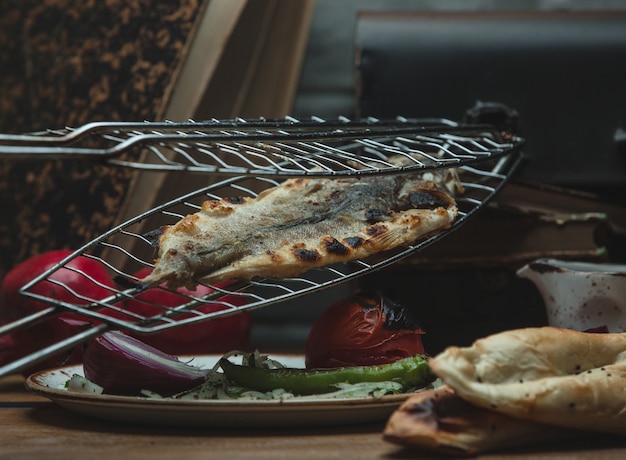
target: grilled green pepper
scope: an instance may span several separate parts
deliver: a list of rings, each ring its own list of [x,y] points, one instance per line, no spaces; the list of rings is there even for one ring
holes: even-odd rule
[[[435,377],[423,355],[415,355],[387,364],[368,366],[345,367],[330,369],[300,369],[288,368],[272,369],[235,364],[226,359],[222,358],[219,363],[226,377],[236,384],[257,391],[265,392],[281,388],[296,395],[322,394],[336,390],[336,385],[340,383],[354,384],[364,382],[372,382],[395,381],[401,383],[407,387],[422,387],[433,381]]]

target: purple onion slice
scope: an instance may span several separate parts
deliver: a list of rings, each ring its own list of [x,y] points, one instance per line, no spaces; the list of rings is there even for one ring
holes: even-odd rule
[[[140,395],[145,390],[156,393],[162,396],[167,396],[190,389],[204,382],[208,371],[181,361],[177,357],[163,352],[121,332],[115,331],[109,331],[94,339],[87,346],[84,354],[83,363],[84,374],[87,379],[103,388],[103,392],[107,394],[128,395]]]

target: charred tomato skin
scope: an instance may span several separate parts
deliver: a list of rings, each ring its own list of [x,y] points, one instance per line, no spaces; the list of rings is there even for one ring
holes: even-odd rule
[[[415,320],[411,312],[403,306],[382,295],[373,293],[358,293],[336,302],[323,312],[312,326],[307,338],[305,349],[305,362],[307,368],[330,368],[387,364],[417,354],[425,354],[421,336],[424,332]]]

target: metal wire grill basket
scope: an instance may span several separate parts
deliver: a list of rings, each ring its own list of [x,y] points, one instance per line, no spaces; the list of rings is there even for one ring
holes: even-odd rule
[[[22,295],[44,302],[47,308],[0,328],[0,335],[25,328],[63,312],[77,313],[94,326],[0,368],[0,375],[11,373],[100,334],[110,328],[149,333],[256,309],[324,289],[384,268],[439,240],[457,229],[495,196],[520,163],[523,140],[487,126],[462,126],[446,120],[405,120],[382,121],[370,119],[355,122],[345,119],[335,121],[286,119],[278,121],[244,120],[174,123],[140,123],[96,124],[77,129],[21,136],[0,136],[0,154],[37,156],[102,158],[109,164],[127,167],[219,174],[220,179],[206,187],[156,207],[105,233],[23,287]],[[402,174],[410,171],[455,168],[464,192],[456,197],[459,214],[451,228],[434,236],[365,259],[311,270],[296,278],[280,279],[261,278],[224,285],[208,285],[212,292],[201,297],[189,292],[179,306],[170,307],[145,300],[148,314],[140,314],[126,307],[128,301],[141,302],[136,273],[140,268],[152,266],[155,250],[148,232],[198,211],[205,200],[233,196],[256,197],[263,190],[280,184],[285,176],[340,176],[360,174]],[[103,298],[90,298],[75,292],[54,278],[58,270],[72,270],[87,283],[100,283],[74,267],[70,263],[79,256],[88,257],[105,267],[116,281],[116,286],[100,285],[109,294]],[[40,283],[54,283],[74,300],[67,302],[39,294]],[[77,141],[113,144],[106,147],[75,147]],[[136,146],[141,148],[136,160],[120,159],[119,155],[131,155]],[[216,304],[213,312],[202,311],[197,307],[208,302]]]
[[[25,135],[0,135],[0,158],[65,158],[97,160],[113,165],[143,170],[174,171],[231,175],[274,176],[292,176],[305,175],[326,176],[391,173],[447,167],[476,162],[506,154],[519,147],[521,139],[499,133],[492,126],[462,125],[443,119],[408,119],[380,120],[371,118],[355,121],[344,118],[329,121],[315,117],[310,119],[288,118],[279,120],[247,119],[171,122],[104,122],[92,123],[73,129],[52,130]],[[389,161],[391,157],[401,156],[404,161],[400,164]]]

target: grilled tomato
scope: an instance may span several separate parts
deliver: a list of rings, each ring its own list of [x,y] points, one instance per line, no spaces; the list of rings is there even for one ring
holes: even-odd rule
[[[313,325],[307,338],[305,350],[306,368],[329,368],[386,364],[411,356],[425,353],[421,338],[424,332],[409,309],[383,295],[368,293],[359,293],[338,301],[325,310]]]

